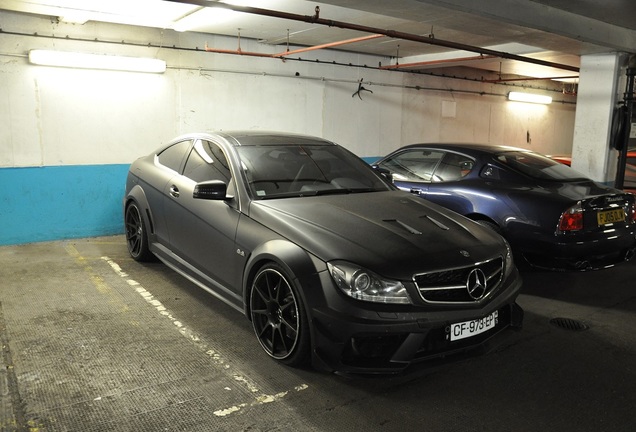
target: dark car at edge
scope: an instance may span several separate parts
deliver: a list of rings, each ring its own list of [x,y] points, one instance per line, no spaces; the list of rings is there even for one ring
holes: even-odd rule
[[[500,235],[455,213],[396,189],[362,160],[337,144],[320,138],[280,133],[239,132],[183,135],[130,165],[123,208],[127,243],[132,258],[141,261],[155,257],[249,318],[258,341],[267,355],[283,364],[298,366],[310,361],[316,368],[331,371],[369,373],[399,372],[413,363],[479,347],[508,328],[520,328],[524,311],[515,303],[522,283],[507,242]]]
[[[401,189],[457,212],[495,230],[509,241],[515,253],[533,266],[553,270],[584,270],[605,268],[632,259],[636,246],[636,215],[633,195],[593,181],[567,166],[530,150],[505,146],[478,144],[433,143],[404,146],[374,164],[377,168],[391,174],[394,184]]]

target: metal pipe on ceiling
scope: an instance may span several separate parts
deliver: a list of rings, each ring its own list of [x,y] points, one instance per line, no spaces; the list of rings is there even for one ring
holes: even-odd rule
[[[373,34],[371,35],[362,37],[339,41],[318,45],[302,48],[277,54],[273,54],[272,57],[283,57],[299,53],[334,47],[354,43],[370,40],[378,38],[385,37],[385,35],[381,34]]]
[[[380,34],[397,39],[407,40],[459,50],[474,52],[485,55],[544,66],[568,71],[579,72],[579,68],[565,64],[547,61],[480,47],[419,35],[344,22],[320,18],[318,6],[315,15],[310,16],[259,8],[234,5],[206,0],[164,0],[179,3],[207,7],[217,7],[245,13],[278,18],[352,30],[375,34]]]
[[[7,31],[0,28],[0,35],[4,34],[16,36],[80,42],[87,43],[118,45],[146,48],[166,49],[191,52],[203,52],[199,47],[186,47],[182,46],[135,42],[122,40],[110,40],[94,38],[87,39],[83,38],[73,37],[69,35],[64,36],[51,34],[47,35],[39,33],[30,33],[11,31]],[[365,64],[359,64],[345,63],[333,61],[315,60],[309,60],[300,58],[288,57],[287,61],[305,62],[309,62],[317,64],[325,64],[376,70],[382,70],[377,66],[369,66]],[[409,73],[445,78],[455,79],[474,82],[482,82],[482,79],[464,77],[417,70]],[[247,52],[239,50],[217,50],[210,48],[208,50],[212,52],[216,51],[223,54],[251,55],[271,58],[272,54],[256,53]],[[11,54],[0,52],[0,56],[28,57],[22,54]],[[547,91],[556,91],[549,88],[538,88]],[[174,67],[168,66],[168,69],[181,69],[178,67]],[[502,84],[509,86],[516,86],[516,84]],[[402,72],[399,68],[397,71]]]
[[[558,80],[575,79],[580,78],[577,76],[559,76],[555,77],[535,77],[513,78],[502,78],[490,80],[482,80],[482,82],[487,83],[496,83],[509,82],[520,81],[543,80]]]
[[[273,58],[284,58],[291,55],[299,53],[317,50],[337,46],[341,46],[347,44],[374,39],[386,36],[379,34],[329,43],[315,46],[307,47],[295,50],[272,54],[245,51],[241,50],[240,46],[235,50],[219,49],[211,48],[205,43],[205,51],[209,52],[225,54],[232,54],[246,56]]]
[[[257,52],[243,51],[239,48],[235,50],[209,48],[206,42],[205,47],[205,51],[208,52],[223,54],[231,54],[245,56],[260,57],[269,58],[273,58],[273,54],[261,53]]]
[[[467,61],[472,61],[489,59],[496,58],[492,56],[487,56],[479,55],[481,56],[461,57],[457,58],[436,60],[420,62],[409,63],[399,64],[380,66],[379,69],[400,69],[416,67],[435,65],[450,63],[455,63]]]

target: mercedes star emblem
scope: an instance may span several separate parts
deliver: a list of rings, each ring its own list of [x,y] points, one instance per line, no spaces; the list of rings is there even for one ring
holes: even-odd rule
[[[469,296],[475,300],[479,300],[485,295],[487,287],[487,280],[485,275],[483,271],[479,268],[475,268],[469,273],[466,284],[467,289]]]

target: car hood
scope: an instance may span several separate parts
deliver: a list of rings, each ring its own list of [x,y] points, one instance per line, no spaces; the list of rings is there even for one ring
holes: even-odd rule
[[[435,269],[466,266],[505,254],[505,248],[502,238],[493,232],[457,214],[404,192],[395,191],[339,195],[331,195],[256,201],[251,204],[250,217],[325,261],[340,259],[349,261],[374,270],[387,277],[410,279],[414,273]]]

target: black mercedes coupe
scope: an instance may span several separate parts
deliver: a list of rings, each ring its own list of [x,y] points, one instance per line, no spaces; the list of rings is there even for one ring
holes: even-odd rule
[[[127,179],[124,206],[126,240],[131,257],[140,261],[156,258],[243,314],[251,321],[257,339],[268,356],[289,366],[299,366],[311,359],[315,368],[332,371],[369,373],[398,372],[417,361],[439,357],[477,347],[506,329],[521,327],[523,311],[515,302],[522,283],[507,242],[495,232],[451,211],[398,190],[362,160],[337,144],[319,138],[290,134],[250,132],[183,135],[131,165]]]

